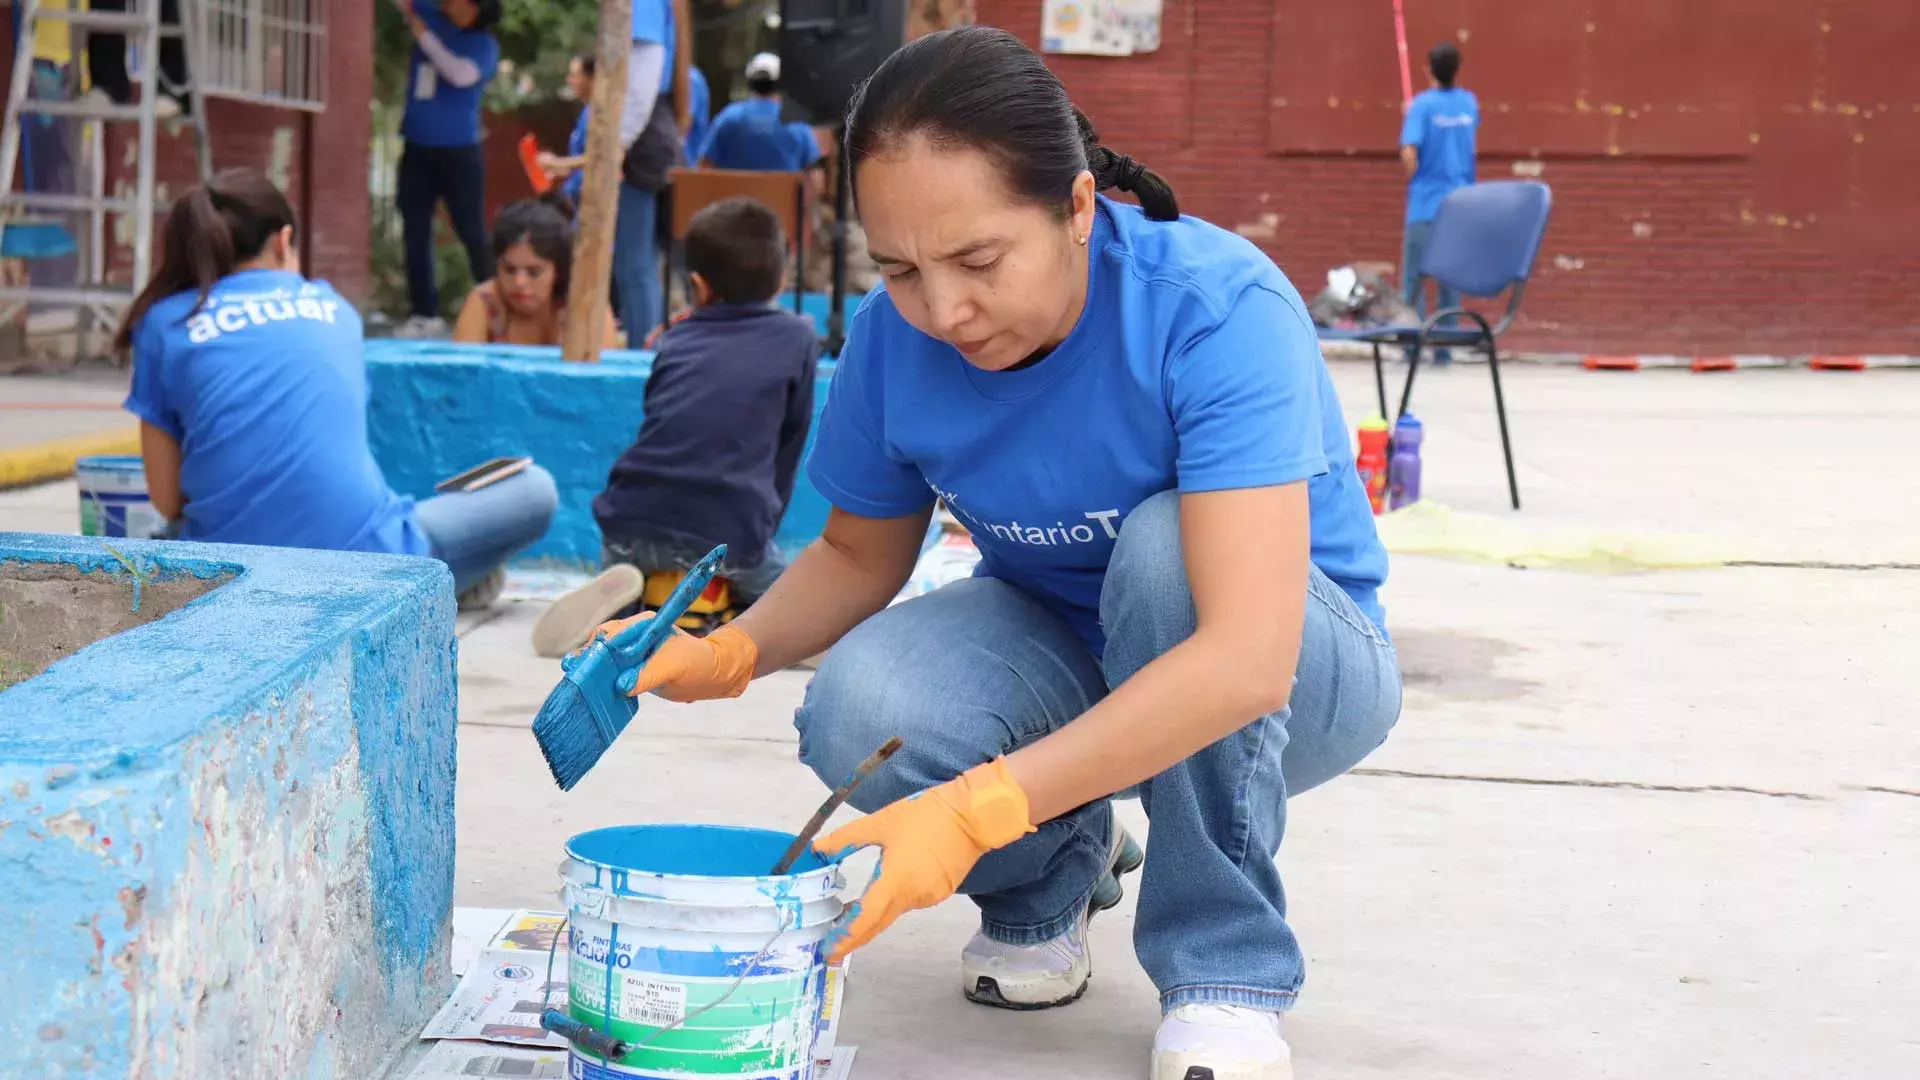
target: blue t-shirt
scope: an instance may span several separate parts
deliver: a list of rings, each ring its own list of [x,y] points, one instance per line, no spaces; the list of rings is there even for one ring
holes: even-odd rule
[[[575,127],[569,137],[568,144],[568,156],[577,158],[585,155],[588,130],[590,122],[591,106],[583,106],[579,113]],[[571,173],[563,185],[563,191],[569,200],[578,208],[584,180],[585,169],[584,165]]]
[[[821,155],[813,130],[801,122],[783,122],[780,117],[781,104],[778,98],[751,97],[728,105],[714,119],[703,150],[704,158],[715,168],[774,171],[799,171],[819,160]]]
[[[1458,87],[1451,89],[1430,89],[1417,95],[1409,105],[1400,139],[1401,145],[1417,147],[1418,167],[1409,181],[1406,220],[1411,223],[1433,220],[1446,194],[1475,182],[1476,136],[1481,114],[1474,94]]]
[[[672,0],[633,0],[631,9],[632,27],[632,40],[637,43],[657,43],[663,46],[666,58],[659,90],[663,93],[671,90],[676,46],[676,30]]]
[[[683,144],[684,164],[690,167],[697,165],[708,136],[712,122],[710,88],[702,71],[696,66],[689,66],[689,82],[691,102],[689,129]]]
[[[361,318],[328,284],[283,271],[251,269],[222,278],[196,313],[197,292],[180,293],[153,304],[134,331],[132,384],[125,408],[173,437],[180,445],[185,540],[427,555],[429,542],[414,520],[411,501],[392,493],[372,455],[366,433],[367,384]]]
[[[1190,216],[1162,224],[1102,197],[1093,234],[1087,304],[1073,332],[1049,355],[1029,368],[991,373],[971,366],[957,350],[908,326],[883,289],[872,292],[851,322],[809,463],[811,482],[833,505],[853,514],[881,519],[912,514],[939,496],[971,531],[983,557],[978,573],[1012,582],[1067,621],[1097,653],[1105,647],[1097,611],[1106,568],[1123,521],[1140,502],[1166,489],[1189,493],[1308,482],[1312,561],[1377,623],[1385,621],[1377,596],[1388,560],[1356,472],[1341,410],[1303,302],[1280,270],[1250,241]]]
[[[416,146],[448,148],[478,145],[482,138],[480,111],[483,91],[497,70],[500,56],[498,42],[490,32],[456,28],[439,10],[438,4],[417,0],[415,10],[435,36],[454,54],[472,61],[480,69],[480,79],[470,87],[456,87],[446,83],[417,46],[412,50],[401,134],[405,141]]]

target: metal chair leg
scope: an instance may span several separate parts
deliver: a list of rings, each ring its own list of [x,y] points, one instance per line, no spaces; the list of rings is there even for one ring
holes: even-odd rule
[[[1410,404],[1411,392],[1420,359],[1425,350],[1426,340],[1425,328],[1424,327],[1416,339],[1415,346],[1409,357],[1407,374],[1397,412],[1393,416],[1391,423],[1396,424],[1400,418],[1405,416]]]
[[[1487,340],[1487,349],[1499,427],[1512,507],[1516,512],[1521,508],[1509,431],[1498,365],[1497,346],[1491,335]]]
[[[1383,419],[1387,414],[1387,400],[1384,382],[1383,363],[1379,343],[1372,343],[1372,357],[1379,407],[1379,414]]]

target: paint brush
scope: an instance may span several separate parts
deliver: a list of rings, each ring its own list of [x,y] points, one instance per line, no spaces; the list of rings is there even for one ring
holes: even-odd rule
[[[848,778],[837,787],[809,820],[772,869],[771,876],[783,876],[789,873],[800,857],[810,848],[811,842],[824,826],[829,817],[843,804],[865,778],[902,748],[903,741],[895,735],[855,768]]]
[[[675,624],[707,586],[728,550],[723,544],[712,550],[690,569],[652,619],[641,620],[613,637],[593,640],[580,652],[561,661],[562,677],[543,704],[531,727],[558,787],[569,791],[600,759],[636,714],[637,701],[617,687],[622,675],[643,666],[668,636],[676,632]]]

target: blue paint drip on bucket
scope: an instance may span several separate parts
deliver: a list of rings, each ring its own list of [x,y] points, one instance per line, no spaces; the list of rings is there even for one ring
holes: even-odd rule
[[[617,1061],[594,1060],[574,1050],[570,1073],[574,1080],[686,1080],[695,1076],[734,1080],[810,1080],[814,1075],[814,1044],[826,982],[824,943],[843,910],[840,869],[809,854],[790,875],[775,877],[766,873],[793,839],[788,832],[701,825],[640,825],[594,830],[568,841],[562,895],[569,912],[569,1016],[636,1047]]]
[[[75,476],[79,492],[81,534],[88,536],[121,537],[143,539],[160,537],[166,532],[167,521],[151,504],[145,477],[142,457],[135,455],[93,455],[76,460]]]

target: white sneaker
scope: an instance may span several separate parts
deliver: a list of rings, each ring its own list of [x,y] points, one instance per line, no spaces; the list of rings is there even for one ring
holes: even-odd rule
[[[1151,1080],[1293,1080],[1290,1050],[1281,1033],[1281,1013],[1233,1005],[1215,1004],[1192,1004],[1177,1007],[1163,1018],[1155,1038]]]
[[[597,627],[640,598],[644,590],[644,576],[632,565],[622,563],[611,566],[586,584],[567,593],[555,600],[541,616],[532,630],[532,645],[537,656],[550,659],[562,657],[584,645]]]
[[[1092,914],[1118,905],[1124,894],[1119,878],[1141,866],[1145,855],[1115,817],[1108,872],[1096,886],[1090,904],[1066,933],[1038,944],[1021,946],[1002,944],[978,932],[962,952],[963,994],[976,1003],[1016,1010],[1038,1010],[1069,1004],[1085,993],[1093,970],[1085,936]]]
[[[174,98],[163,94],[155,101],[155,111],[156,119],[163,123],[179,118],[183,111],[181,103]]]
[[[438,317],[428,317],[415,315],[410,317],[393,331],[393,337],[403,339],[442,339],[449,336],[451,330],[445,320]]]

